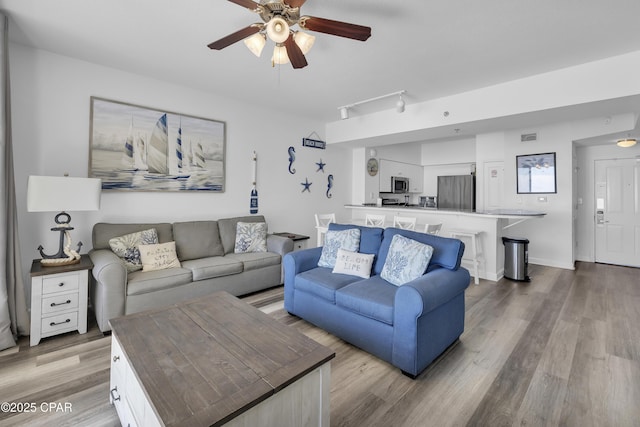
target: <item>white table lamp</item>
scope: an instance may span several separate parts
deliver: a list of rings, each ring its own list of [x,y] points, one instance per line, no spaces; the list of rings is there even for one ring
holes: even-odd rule
[[[38,248],[42,258],[41,263],[46,266],[56,266],[74,264],[80,261],[79,252],[83,242],[78,243],[77,250],[71,250],[71,239],[69,231],[74,229],[70,225],[71,216],[66,211],[94,211],[100,208],[101,179],[89,178],[38,176],[30,176],[28,181],[27,200],[27,211],[32,212],[59,212],[55,217],[56,226],[50,230],[60,232],[60,243],[58,253],[51,255],[44,254],[42,244]]]

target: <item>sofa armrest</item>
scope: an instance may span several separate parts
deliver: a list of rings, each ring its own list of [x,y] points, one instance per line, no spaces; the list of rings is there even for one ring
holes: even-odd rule
[[[127,271],[125,266],[121,259],[110,250],[106,249],[94,249],[88,253],[94,265],[92,271],[93,279],[91,297],[99,328],[103,333],[112,329],[108,323],[110,319],[121,316],[125,314],[126,291],[127,285]]]
[[[293,240],[286,237],[270,234],[268,234],[266,242],[267,244],[267,251],[280,254],[283,258],[285,254],[293,251],[294,245]]]
[[[316,267],[322,252],[322,247],[316,247],[314,248],[291,252],[285,255],[283,260],[284,276],[284,305],[286,310],[290,313],[294,313],[294,308],[293,304],[294,294],[295,276],[300,273]]]
[[[454,271],[443,268],[438,268],[406,284],[399,287],[395,297],[395,307],[402,307],[402,310],[395,310],[396,317],[399,316],[410,315],[413,319],[429,312],[450,300],[460,293],[464,292],[469,285],[470,281],[470,273],[464,268],[459,268]]]

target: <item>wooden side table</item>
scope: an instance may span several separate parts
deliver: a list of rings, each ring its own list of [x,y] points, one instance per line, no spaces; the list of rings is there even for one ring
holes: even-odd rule
[[[281,232],[272,234],[292,239],[294,242],[294,251],[300,250],[307,249],[307,241],[311,238],[308,236],[286,232]]]
[[[87,331],[88,287],[89,271],[94,267],[87,254],[81,256],[80,262],[74,265],[46,267],[42,266],[39,259],[33,261],[30,273],[31,277],[31,319],[30,342],[31,347],[37,345],[42,338],[76,330],[83,335]]]

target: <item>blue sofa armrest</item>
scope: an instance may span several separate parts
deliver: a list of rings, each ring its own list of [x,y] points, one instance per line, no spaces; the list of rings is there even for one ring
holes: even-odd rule
[[[393,364],[409,374],[416,375],[423,369],[463,332],[464,324],[464,292],[470,282],[470,274],[464,267],[453,271],[443,268],[438,268],[413,281],[399,287],[395,295],[394,308],[394,333],[392,355]],[[453,304],[447,304],[458,297],[462,297]]]
[[[285,255],[283,259],[284,275],[284,303],[285,309],[289,312],[293,312],[294,284],[296,275],[302,272],[315,268],[321,256],[322,251],[322,247],[316,247],[314,248],[298,251],[290,252]]]

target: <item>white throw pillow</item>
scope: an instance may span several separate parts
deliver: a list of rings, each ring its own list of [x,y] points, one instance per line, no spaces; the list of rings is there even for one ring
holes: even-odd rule
[[[427,268],[433,253],[433,247],[405,237],[401,235],[397,234],[393,236],[389,250],[382,270],[380,276],[385,280],[397,286],[402,285],[416,279],[424,274]]]
[[[236,237],[234,251],[236,253],[263,252],[267,252],[266,237],[267,239],[267,224],[264,222],[249,223],[245,222],[237,222]]]
[[[148,245],[139,245],[140,258],[143,271],[151,271],[172,268],[179,268],[181,265],[177,257],[175,245],[174,241],[165,243]]]
[[[371,273],[371,268],[373,263],[374,255],[372,254],[366,254],[348,251],[343,249],[338,249],[337,256],[333,273],[338,273],[357,276],[364,278],[369,278]]]
[[[323,267],[334,268],[338,251],[340,248],[353,252],[357,252],[359,248],[360,238],[360,230],[356,228],[343,230],[330,230],[326,232],[323,246],[321,256],[318,262],[318,267]]]
[[[138,246],[142,244],[157,244],[158,240],[156,228],[150,229],[113,238],[108,241],[111,249],[116,255],[122,259],[128,272],[139,271],[142,267]]]

